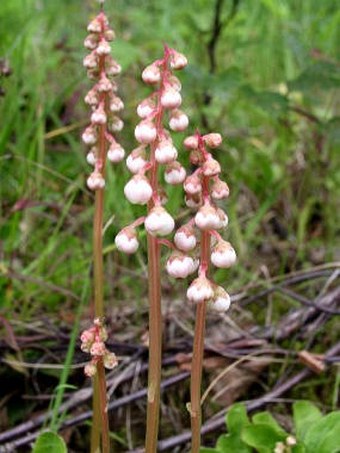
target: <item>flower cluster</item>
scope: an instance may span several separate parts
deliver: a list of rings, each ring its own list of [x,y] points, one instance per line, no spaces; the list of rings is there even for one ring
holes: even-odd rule
[[[94,319],[94,325],[90,328],[81,333],[81,350],[91,354],[91,360],[85,367],[84,371],[86,376],[93,377],[97,371],[97,365],[99,361],[102,361],[106,369],[113,369],[118,363],[116,355],[107,349],[105,343],[108,337],[107,332],[100,319]]]
[[[113,134],[123,129],[123,122],[116,114],[124,108],[123,102],[117,94],[117,84],[112,78],[121,72],[121,67],[110,55],[111,50],[110,43],[115,37],[114,31],[109,26],[107,18],[103,11],[88,24],[88,34],[83,44],[90,52],[84,59],[83,63],[87,71],[88,77],[96,82],[85,97],[85,102],[92,108],[91,122],[82,135],[82,140],[89,148],[86,161],[95,168],[87,180],[88,187],[92,190],[103,189],[105,185],[104,172],[106,158],[115,163],[120,162],[125,157],[125,151],[115,139]]]
[[[125,228],[117,235],[115,242],[118,249],[126,253],[134,253],[138,247],[136,227],[144,223],[147,232],[154,236],[166,236],[174,230],[174,220],[163,206],[168,201],[164,190],[158,183],[158,171],[159,165],[165,165],[164,178],[167,183],[173,185],[182,184],[186,176],[185,170],[177,160],[178,152],[171,138],[170,131],[162,125],[167,115],[169,128],[173,131],[181,131],[185,130],[189,122],[187,115],[180,108],[182,102],[181,91],[181,84],[178,78],[173,74],[173,70],[183,69],[187,63],[187,57],[165,45],[163,58],[155,61],[144,69],[141,77],[145,83],[155,88],[151,95],[138,104],[137,113],[141,120],[135,129],[135,137],[139,143],[138,147],[131,152],[126,161],[127,167],[133,175],[124,188],[125,197],[132,203],[143,205],[148,204],[148,214],[146,218],[142,218]]]
[[[218,201],[227,198],[229,194],[229,189],[226,183],[220,179],[221,168],[219,163],[206,148],[217,148],[222,142],[221,134],[213,133],[202,136],[198,133],[185,139],[184,145],[190,152],[190,162],[198,168],[184,180],[185,200],[188,207],[198,210],[193,219],[176,231],[174,238],[174,242],[177,250],[171,254],[166,265],[169,275],[176,278],[185,278],[198,269],[198,277],[192,282],[187,291],[187,298],[191,301],[196,303],[210,301],[213,309],[222,312],[228,310],[230,303],[230,297],[225,290],[208,279],[207,275],[210,262],[215,266],[221,268],[228,268],[236,262],[236,254],[231,244],[223,239],[217,231],[226,228],[228,224],[228,218],[225,212],[217,205]],[[203,242],[209,247],[209,257],[202,255]],[[201,261],[198,265],[197,257],[199,237],[200,237]]]

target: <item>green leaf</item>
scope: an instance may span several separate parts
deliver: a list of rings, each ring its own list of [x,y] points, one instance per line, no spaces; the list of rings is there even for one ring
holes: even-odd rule
[[[300,91],[312,93],[315,90],[322,89],[324,90],[338,88],[340,85],[340,73],[339,69],[336,64],[331,63],[327,62],[319,62],[312,65],[307,68],[295,79],[287,83],[289,89],[292,91]]]
[[[308,453],[336,453],[340,452],[340,445],[339,441],[340,437],[340,410],[335,412],[332,412],[326,416],[321,418],[314,422],[306,432],[304,442]]]
[[[261,424],[265,424],[270,426],[279,434],[283,436],[287,437],[288,435],[277,422],[273,416],[267,411],[263,411],[253,416],[252,421],[255,425]]]
[[[303,441],[306,432],[310,425],[322,417],[322,415],[318,408],[315,405],[308,401],[298,401],[293,404],[293,416],[295,428],[295,432],[297,437],[300,441]]]
[[[244,426],[249,426],[250,422],[248,418],[246,408],[243,403],[237,403],[233,404],[226,415],[226,424],[229,432],[241,435],[240,434]]]
[[[216,445],[219,452],[224,453],[251,453],[252,449],[244,443],[240,436],[241,433],[228,434],[220,436],[218,440]]]
[[[291,448],[292,453],[304,453],[306,452],[306,448],[305,447],[302,443],[299,443],[297,444],[292,447]]]
[[[199,451],[201,452],[199,453],[219,453],[218,450],[213,448],[201,447]]]
[[[274,428],[270,424],[260,423],[258,424],[249,426],[244,428],[242,432],[242,439],[245,443],[254,448],[258,450],[259,453],[271,453],[274,449],[277,442],[282,442],[287,438],[286,434],[280,433]]]
[[[40,434],[35,443],[33,447],[32,453],[67,453],[67,448],[65,443],[63,439],[58,435],[52,432],[45,432]]]

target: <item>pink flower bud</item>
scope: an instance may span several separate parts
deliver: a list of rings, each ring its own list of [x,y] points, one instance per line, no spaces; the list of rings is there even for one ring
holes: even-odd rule
[[[221,171],[221,169],[220,165],[218,161],[212,158],[210,158],[204,162],[202,169],[204,175],[208,177],[214,176],[218,175]]]
[[[183,142],[185,147],[188,149],[193,150],[197,149],[199,144],[198,138],[195,134],[194,136],[189,136],[185,138],[184,142]]]
[[[117,116],[113,116],[111,119],[110,129],[114,132],[118,132],[122,130],[124,126],[124,122],[118,117]]]
[[[187,252],[192,250],[196,247],[197,243],[197,239],[194,233],[194,231],[192,227],[185,225],[184,225],[177,230],[174,237],[174,241],[177,248],[182,251]]]
[[[153,191],[148,179],[144,176],[139,175],[135,175],[124,187],[124,193],[126,197],[131,203],[144,205],[149,201],[152,195]]]
[[[138,142],[145,144],[147,144],[151,143],[155,140],[157,135],[157,131],[155,126],[153,122],[148,120],[144,120],[138,124],[135,129],[135,136]]]
[[[84,99],[85,103],[92,106],[96,106],[98,104],[99,100],[98,94],[96,90],[96,89],[92,88],[87,94]]]
[[[202,230],[217,229],[221,228],[221,220],[216,208],[208,204],[204,204],[195,215],[195,225]]]
[[[112,58],[111,57],[107,63],[106,61],[106,66],[105,70],[107,75],[110,76],[115,76],[121,73],[122,67],[121,69],[121,65]]]
[[[150,84],[154,84],[160,82],[161,78],[161,74],[160,69],[155,62],[145,68],[142,73],[142,78],[145,83]]]
[[[116,112],[120,111],[124,109],[124,104],[122,100],[122,99],[117,96],[112,96],[111,100],[110,98],[109,108],[111,112]]]
[[[95,364],[91,362],[87,364],[86,364],[84,368],[84,373],[86,376],[91,378],[95,376],[97,372],[97,368]]]
[[[100,106],[92,113],[91,117],[91,121],[93,124],[100,125],[105,124],[107,121],[107,117],[103,107],[101,106]]]
[[[175,161],[168,164],[165,171],[164,176],[165,180],[168,184],[175,185],[180,184],[184,181],[186,176],[186,172],[184,168],[179,162]]]
[[[214,298],[212,301],[211,308],[216,311],[222,313],[220,312],[225,312],[229,309],[231,304],[231,300],[229,294],[221,287],[216,287],[215,290]]]
[[[85,144],[90,145],[94,145],[97,141],[98,137],[97,136],[97,131],[91,126],[90,126],[86,128],[82,135],[82,139]]]
[[[177,109],[171,111],[169,123],[170,128],[174,131],[180,132],[185,130],[188,126],[189,122],[188,116],[181,111]]]
[[[135,174],[138,173],[144,168],[147,163],[145,150],[145,146],[141,146],[133,150],[127,158],[126,163],[127,166],[130,171],[130,172]]]
[[[98,65],[98,61],[96,55],[93,53],[90,54],[84,57],[83,62],[83,66],[88,69],[93,69],[97,68]]]
[[[87,185],[90,190],[99,190],[104,188],[105,186],[105,181],[103,177],[100,172],[96,171],[95,171],[88,177],[87,181]]]
[[[187,59],[183,54],[176,51],[172,49],[171,53],[171,57],[170,64],[171,68],[179,70],[184,68],[187,64],[188,63]]]
[[[201,152],[198,150],[192,150],[189,155],[190,161],[193,165],[198,166],[202,166],[204,161],[204,159]]]
[[[185,192],[191,195],[198,194],[202,191],[202,187],[200,177],[196,174],[198,173],[193,173],[193,174],[187,177],[184,182],[184,188]]]
[[[94,50],[97,46],[98,42],[98,36],[95,34],[91,34],[87,36],[84,41],[84,47],[90,50]]]
[[[205,277],[202,276],[197,278],[192,282],[187,291],[187,298],[194,303],[198,303],[206,301],[210,299],[214,296],[214,291],[211,282]]]
[[[136,252],[139,246],[139,243],[137,238],[137,234],[135,229],[131,227],[125,227],[124,229],[119,232],[115,239],[115,246],[116,244],[118,250],[127,254],[132,254]]]
[[[144,119],[154,112],[156,106],[153,100],[149,98],[147,98],[140,103],[137,108],[137,113],[140,118]]]
[[[223,181],[218,178],[216,178],[213,182],[212,186],[211,187],[211,196],[215,199],[223,199],[228,197],[229,195],[229,188],[227,184]]]
[[[196,266],[194,260],[189,256],[185,255],[181,253],[176,252],[171,255],[167,261],[166,265],[166,269],[169,275],[175,278],[185,278],[196,270]]]
[[[153,235],[158,235],[163,236],[168,234],[172,232],[174,228],[175,224],[174,220],[170,214],[161,206],[155,206],[149,213],[144,222],[146,230]]]
[[[104,75],[103,75],[97,85],[98,92],[108,92],[112,91],[113,87],[113,85],[111,81]]]
[[[180,81],[176,76],[172,75],[170,75],[167,80],[167,84],[173,88],[177,91],[181,91],[182,86]]]
[[[105,39],[101,39],[96,49],[96,54],[100,56],[108,55],[111,51],[111,49],[110,45]]]
[[[236,253],[234,249],[229,242],[223,240],[219,240],[212,250],[211,259],[212,263],[217,267],[222,268],[228,268],[235,264],[237,258]]]
[[[193,209],[196,208],[200,207],[202,204],[202,197],[201,193],[193,194],[186,193],[185,198],[185,202],[188,207]]]
[[[118,361],[117,358],[115,354],[110,352],[107,352],[104,356],[104,366],[106,369],[110,369],[110,370],[114,368],[118,365]]]
[[[107,351],[105,345],[102,341],[97,341],[92,344],[92,346],[90,352],[92,356],[103,356],[106,352]]]
[[[124,158],[125,154],[125,150],[119,144],[115,142],[113,142],[110,146],[110,147],[107,154],[108,160],[114,163],[116,163],[121,162]]]
[[[156,149],[155,152],[155,157],[157,161],[161,164],[165,164],[169,163],[173,161],[177,158],[178,154],[177,150],[176,149],[173,145],[171,141],[172,140],[162,139],[158,144]]]
[[[116,36],[115,37],[115,32],[110,28],[109,28],[105,31],[104,35],[106,40],[111,42],[112,41],[114,40]]]
[[[167,109],[172,109],[177,108],[181,105],[182,101],[182,99],[180,93],[175,89],[170,86],[169,86],[162,92],[160,101],[162,106]]]
[[[89,24],[87,28],[88,32],[93,33],[100,33],[102,30],[101,22],[99,20],[97,16],[96,18],[92,20]]]
[[[96,153],[94,151],[90,150],[86,157],[86,159],[89,165],[94,166],[95,166],[97,158],[96,157]]]
[[[203,136],[203,139],[206,145],[211,148],[216,148],[220,146],[222,142],[222,138],[220,134],[218,133],[211,133]]]

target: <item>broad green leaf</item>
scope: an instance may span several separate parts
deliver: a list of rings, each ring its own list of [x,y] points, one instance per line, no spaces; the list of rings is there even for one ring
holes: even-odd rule
[[[67,448],[65,443],[63,439],[58,435],[52,432],[45,432],[40,434],[35,443],[33,447],[32,453],[67,453]]]
[[[220,436],[218,440],[216,445],[219,452],[224,453],[251,453],[252,449],[244,443],[241,437],[241,433],[228,434]]]
[[[259,453],[271,453],[274,449],[277,442],[282,442],[286,439],[287,435],[280,433],[269,424],[260,423],[255,425],[251,425],[244,428],[241,436],[243,441],[253,448],[257,449]]]
[[[340,452],[340,411],[330,413],[326,416],[321,418],[314,422],[306,432],[304,440],[304,444],[306,445],[306,449],[308,453],[336,453]]]
[[[295,432],[297,437],[300,441],[303,441],[306,431],[310,426],[313,423],[322,417],[322,415],[318,408],[315,405],[308,401],[298,401],[293,404],[293,416],[295,428]]]
[[[283,436],[288,436],[288,435],[277,422],[273,416],[267,411],[264,411],[254,415],[252,419],[252,422],[257,425],[258,424],[265,424],[269,425],[279,434]]]
[[[243,403],[237,403],[233,404],[226,415],[226,424],[229,432],[241,435],[240,434],[243,428],[244,427],[250,424],[247,414],[246,408]]]

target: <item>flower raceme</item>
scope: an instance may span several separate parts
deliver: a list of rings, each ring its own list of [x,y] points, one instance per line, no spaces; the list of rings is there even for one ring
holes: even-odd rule
[[[123,129],[123,122],[117,115],[124,107],[124,103],[117,94],[117,85],[112,78],[120,73],[121,67],[110,55],[111,50],[110,43],[115,37],[115,33],[109,26],[106,16],[103,11],[88,24],[88,35],[85,39],[84,46],[91,52],[82,60],[89,78],[96,82],[85,97],[85,101],[92,109],[90,124],[85,130],[82,135],[83,142],[90,147],[87,157],[87,162],[95,168],[87,181],[88,189],[95,190],[103,189],[105,185],[105,167],[106,159],[114,163],[124,160],[125,152],[113,135]]]

